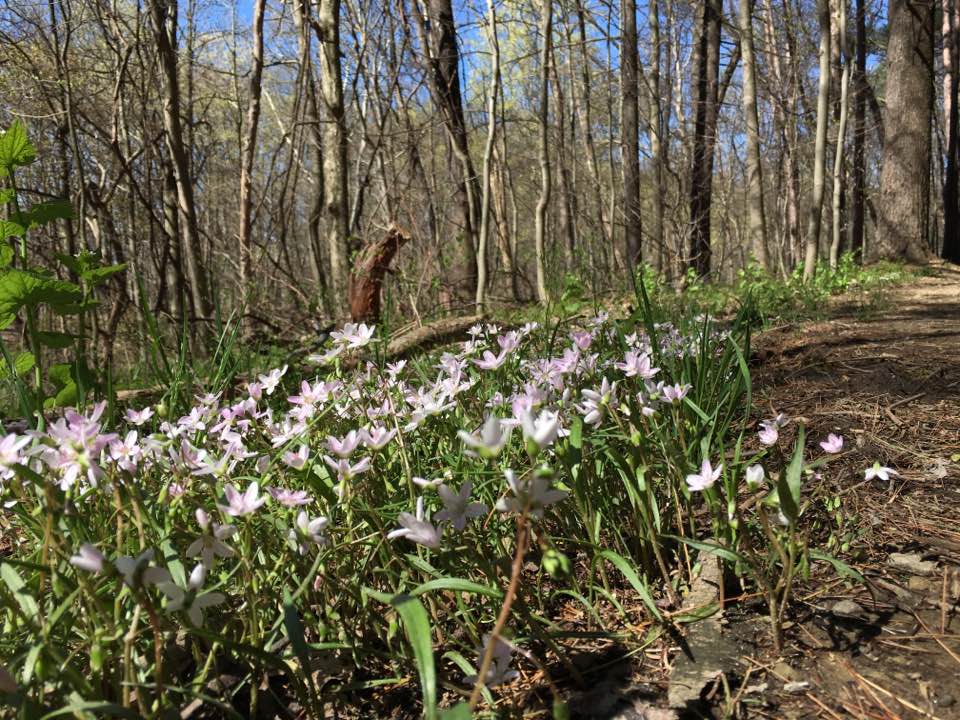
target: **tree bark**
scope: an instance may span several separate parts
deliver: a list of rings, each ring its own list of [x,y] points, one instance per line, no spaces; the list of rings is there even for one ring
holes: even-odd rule
[[[881,258],[923,262],[929,257],[928,234],[931,122],[933,91],[933,28],[934,14],[932,0],[890,0],[888,10],[889,34],[887,52],[887,71],[884,145],[881,170],[877,244],[877,255]]]
[[[648,233],[653,249],[652,261],[655,268],[662,271],[665,267],[664,258],[664,196],[666,191],[664,180],[665,153],[662,138],[663,133],[661,93],[661,78],[660,74],[661,52],[659,9],[658,0],[648,0],[648,20],[651,48],[651,57],[648,75],[650,108],[649,139],[653,176],[652,213],[652,226]]]
[[[635,282],[636,267],[641,257],[641,216],[639,148],[639,59],[635,0],[622,0],[620,60],[621,120],[621,138],[624,223],[624,248],[628,278],[631,283]]]
[[[165,139],[173,167],[179,218],[178,226],[180,231],[187,276],[189,280],[191,302],[195,313],[205,320],[211,320],[213,313],[213,299],[210,294],[201,256],[200,239],[194,195],[194,184],[191,176],[187,149],[184,144],[184,136],[180,113],[180,97],[176,49],[177,41],[177,0],[149,0],[149,8],[163,81],[163,119]]]
[[[463,106],[459,68],[460,60],[454,15],[451,0],[426,0],[426,16],[419,14],[423,44],[427,50],[429,62],[431,88],[442,117],[459,170],[456,186],[457,208],[459,215],[458,267],[453,270],[453,283],[458,295],[464,298],[476,293],[477,277],[477,230],[479,223],[479,186],[469,150],[466,123]]]
[[[488,0],[488,37],[491,53],[490,68],[491,76],[487,106],[487,135],[484,149],[481,182],[481,205],[479,239],[477,253],[476,309],[478,314],[483,314],[485,310],[487,282],[487,256],[490,210],[491,166],[496,139],[497,121],[496,113],[500,82],[500,55],[495,0]]]
[[[331,306],[335,314],[341,314],[347,306],[349,271],[347,173],[347,138],[341,67],[340,32],[340,0],[320,0],[318,15],[313,24],[320,46],[320,79],[321,95],[327,116],[323,126],[323,177],[324,203],[327,219],[325,231],[330,265]]]
[[[265,0],[255,0],[253,9],[251,65],[247,101],[246,126],[241,149],[240,166],[239,213],[240,277],[241,302],[248,302],[250,298],[252,271],[252,199],[251,195],[253,166],[257,143],[261,102],[264,46],[263,31],[265,8]]]
[[[840,45],[840,60],[842,67],[840,83],[840,109],[833,169],[832,216],[832,235],[829,258],[830,268],[837,268],[842,242],[842,222],[844,191],[844,174],[843,169],[848,113],[848,95],[850,75],[850,65],[847,44],[847,34],[846,21],[848,8],[846,0],[838,0],[838,37]]]
[[[548,125],[549,113],[549,66],[551,49],[553,0],[541,0],[540,36],[541,35],[538,121],[539,125],[540,194],[536,208],[535,223],[535,258],[537,293],[539,302],[545,306],[551,301],[546,281],[546,223],[551,191],[551,175]]]
[[[957,0],[942,0],[942,33],[943,43],[942,56],[944,68],[944,109],[946,158],[943,188],[943,213],[944,221],[942,257],[954,263],[960,262],[960,206],[958,202],[958,128],[958,94],[957,72],[960,49],[957,44],[960,37],[958,9]]]
[[[866,169],[865,165],[866,127],[866,107],[867,101],[865,89],[866,80],[866,23],[865,0],[856,0],[855,20],[856,56],[853,141],[851,187],[851,199],[852,207],[850,247],[857,262],[861,261],[864,244],[865,225],[865,189]]]
[[[754,53],[752,13],[754,4],[753,0],[739,0],[738,16],[740,29],[740,41],[743,64],[743,80],[742,101],[746,127],[747,173],[747,194],[748,230],[753,258],[765,271],[770,266],[768,261],[759,122],[757,103],[756,66]]]
[[[688,257],[689,267],[695,271],[698,277],[708,277],[711,266],[711,228],[712,180],[718,106],[720,50],[722,7],[722,0],[704,0],[701,9],[697,44],[695,49],[696,61],[696,87],[694,131],[689,199],[690,243]]]
[[[826,146],[829,116],[830,74],[831,48],[830,12],[828,0],[817,0],[820,29],[818,93],[816,134],[814,156],[813,186],[807,226],[803,277],[805,281],[810,281],[814,276],[818,254],[822,218],[825,178]]]

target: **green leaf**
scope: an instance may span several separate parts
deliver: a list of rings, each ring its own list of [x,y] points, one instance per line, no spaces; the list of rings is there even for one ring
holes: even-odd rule
[[[23,376],[30,372],[36,364],[34,355],[30,352],[22,352],[16,358],[14,364],[15,373],[19,376]]]
[[[12,246],[6,242],[4,238],[0,238],[0,269],[8,267],[12,262],[15,254]],[[3,221],[0,221],[1,225]]]
[[[396,608],[403,622],[404,630],[412,647],[420,679],[424,708],[424,714],[427,720],[437,719],[436,694],[436,677],[432,645],[431,629],[426,611],[421,602],[412,596],[402,594],[391,597],[387,594],[381,593],[365,588],[364,592],[375,599]]]
[[[32,623],[39,615],[39,608],[34,598],[30,593],[28,587],[14,567],[8,563],[1,563],[0,568],[0,577],[14,597],[26,619]]]
[[[15,120],[6,132],[0,134],[0,169],[5,177],[14,168],[32,163],[36,157],[36,151],[33,145],[29,141],[25,127],[19,120]]]
[[[473,717],[468,702],[462,702],[451,708],[447,709],[441,711],[440,716],[441,720],[469,720]]]
[[[795,523],[799,516],[800,495],[802,480],[803,458],[805,435],[805,428],[801,425],[798,429],[794,453],[788,466],[784,472],[779,475],[777,482],[777,491],[780,507],[786,517],[791,523]]]
[[[737,563],[738,562],[749,566],[749,562],[747,558],[741,554],[726,547],[716,544],[673,535],[665,535],[665,537],[681,542],[691,547],[714,555],[729,562]]]
[[[127,263],[121,263],[92,269],[83,274],[83,278],[89,282],[92,286],[98,286],[115,274],[125,271],[127,268]]]
[[[68,200],[58,199],[34,204],[29,211],[22,213],[18,219],[28,228],[45,225],[51,222],[62,219],[69,219],[73,217],[73,208]]]
[[[640,596],[642,600],[653,617],[660,621],[664,620],[646,585],[645,581],[641,580],[632,566],[626,559],[614,552],[609,550],[603,550],[597,555],[611,562],[623,574]]]
[[[0,240],[6,240],[11,237],[22,238],[26,233],[26,228],[21,224],[12,220],[8,220],[0,219]]]
[[[89,713],[96,717],[115,717],[128,718],[135,720],[141,716],[131,710],[115,704],[101,701],[86,701],[78,699],[65,706],[42,716],[39,720],[47,720],[52,718],[70,715],[78,717],[83,713]]]
[[[80,289],[71,283],[48,277],[32,271],[17,269],[10,269],[0,276],[0,329],[4,329],[13,323],[18,311],[25,305],[33,307],[43,303],[50,305],[55,309],[64,304],[80,302],[83,298]]]
[[[409,593],[411,596],[416,597],[432,590],[445,590],[478,594],[496,598],[502,597],[502,591],[498,588],[487,586],[467,580],[458,578],[440,578],[428,581],[422,584]]]
[[[68,333],[52,332],[47,332],[41,331],[36,333],[38,339],[44,346],[56,349],[64,349],[72,346],[76,340],[76,336]]]
[[[818,550],[812,549],[808,552],[811,559],[827,562],[832,565],[839,575],[849,578],[866,585],[866,578],[858,571],[839,559],[833,556]]]

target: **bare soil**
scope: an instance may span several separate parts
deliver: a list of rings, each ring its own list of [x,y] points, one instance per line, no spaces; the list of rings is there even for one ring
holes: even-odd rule
[[[930,276],[891,291],[883,309],[867,320],[859,310],[841,302],[829,321],[767,331],[758,338],[754,382],[759,415],[782,412],[805,423],[812,443],[834,431],[846,438],[845,454],[806,489],[824,518],[820,540],[832,535],[840,542],[837,551],[870,580],[870,589],[823,577],[797,592],[787,647],[781,658],[746,657],[753,681],[768,685],[747,717],[960,718],[960,464],[960,270],[951,266],[936,266]],[[901,473],[890,482],[864,481],[863,470],[877,461]],[[911,569],[891,560],[891,553],[903,553],[921,562]],[[792,694],[782,693],[785,682],[810,683]],[[825,502],[840,497],[839,511],[827,511]]]

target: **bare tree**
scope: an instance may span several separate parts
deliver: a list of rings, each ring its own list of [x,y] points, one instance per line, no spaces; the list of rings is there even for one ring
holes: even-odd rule
[[[829,113],[831,41],[831,26],[828,0],[817,0],[820,33],[819,58],[819,69],[816,134],[814,156],[813,185],[811,203],[809,211],[805,244],[804,269],[803,276],[805,281],[811,280],[814,276],[818,254],[822,217],[822,209],[824,196],[826,149]]]
[[[326,233],[330,267],[332,307],[342,314],[348,303],[349,268],[347,174],[347,138],[341,66],[340,31],[340,0],[320,0],[318,14],[313,24],[320,46],[320,78],[321,94],[327,117],[323,127],[324,150],[323,163],[325,210],[327,217]]]
[[[487,282],[487,252],[489,229],[490,206],[491,168],[496,139],[497,119],[497,100],[500,90],[500,55],[495,0],[488,0],[487,31],[491,54],[490,67],[491,76],[487,106],[487,135],[484,149],[481,182],[481,204],[479,240],[477,254],[477,277],[476,298],[477,312],[482,314],[485,309]]]
[[[696,57],[696,94],[694,102],[695,116],[689,195],[689,211],[690,231],[689,264],[701,278],[708,276],[711,268],[711,209],[714,151],[718,110],[722,0],[703,0],[701,8],[695,53]]]
[[[549,135],[549,66],[551,51],[553,0],[541,0],[540,37],[540,55],[539,100],[538,116],[539,131],[540,193],[536,208],[535,223],[535,257],[537,296],[542,305],[550,304],[550,296],[546,281],[546,218],[551,192],[551,177]]]
[[[178,213],[178,226],[184,251],[192,305],[195,313],[209,321],[213,313],[213,299],[209,290],[200,250],[200,239],[194,195],[194,184],[191,175],[187,149],[184,144],[184,137],[181,119],[177,51],[177,31],[178,9],[177,0],[149,0],[148,4],[163,81],[163,119],[167,149],[171,161],[176,190]]]
[[[743,80],[742,101],[746,127],[747,163],[747,205],[750,246],[754,259],[763,269],[768,268],[766,229],[758,110],[757,104],[756,69],[754,53],[753,28],[753,0],[739,0],[738,14],[743,65]]]
[[[263,32],[265,9],[265,0],[255,0],[253,9],[251,65],[247,98],[246,126],[240,153],[239,229],[240,263],[240,288],[244,301],[249,301],[250,286],[252,275],[252,227],[252,177],[260,115],[264,49]]]
[[[866,88],[866,19],[865,0],[856,0],[855,21],[856,55],[853,141],[851,189],[852,209],[850,247],[857,260],[861,260],[864,243],[865,197],[865,149],[867,139],[866,116],[867,95]]]
[[[946,159],[943,186],[943,215],[944,219],[942,256],[953,262],[960,262],[960,199],[958,195],[958,116],[960,112],[958,105],[958,80],[957,75],[960,52],[958,45],[960,38],[960,11],[955,0],[942,0],[942,57],[944,69],[943,91]]]
[[[640,261],[641,247],[641,217],[639,143],[639,109],[638,102],[639,80],[639,59],[635,0],[622,0],[621,37],[620,50],[621,132],[621,146],[622,156],[621,167],[624,201],[624,245],[628,278],[633,281],[636,265]]]
[[[847,27],[846,23],[848,10],[846,0],[837,0],[838,15],[838,36],[840,47],[840,60],[842,64],[842,71],[840,83],[840,110],[833,168],[832,219],[832,235],[829,258],[830,267],[836,269],[840,253],[842,237],[842,215],[845,177],[843,169],[848,113],[848,92],[850,77],[850,66],[847,45]]]
[[[888,15],[889,31],[887,51],[887,69],[885,129],[880,182],[877,237],[877,253],[879,257],[923,261],[928,257],[931,119],[933,95],[933,3],[928,0],[890,0]]]

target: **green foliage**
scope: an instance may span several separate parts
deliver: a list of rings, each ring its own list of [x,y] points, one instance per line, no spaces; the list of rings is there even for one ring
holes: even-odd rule
[[[74,215],[69,201],[59,199],[36,203],[28,209],[21,208],[15,170],[36,160],[36,150],[30,142],[25,128],[18,120],[0,135],[0,177],[8,178],[10,186],[0,193],[0,202],[9,206],[9,220],[0,221],[0,329],[8,328],[22,311],[25,315],[30,350],[13,359],[6,347],[0,348],[7,363],[6,381],[14,383],[24,416],[37,416],[38,427],[43,425],[41,409],[84,404],[88,393],[98,389],[101,378],[89,368],[86,361],[87,311],[96,305],[95,290],[125,268],[125,264],[105,265],[98,254],[84,251],[75,256],[57,255],[61,268],[72,280],[61,279],[52,271],[30,266],[29,232],[58,221],[69,221]],[[43,330],[39,327],[44,312],[62,317],[76,316],[77,334]],[[64,351],[73,358],[68,362],[55,364],[44,373],[44,349]],[[12,237],[19,248],[19,252],[8,242]],[[25,377],[32,372],[33,377],[29,382]],[[11,266],[19,259],[18,267]]]

